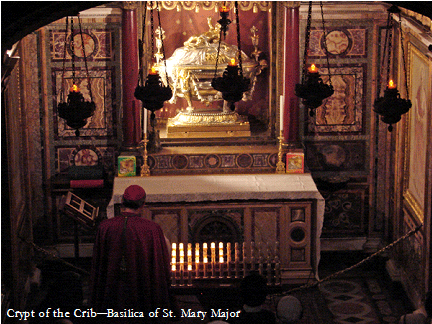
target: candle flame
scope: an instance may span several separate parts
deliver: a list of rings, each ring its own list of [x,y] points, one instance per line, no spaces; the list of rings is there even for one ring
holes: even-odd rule
[[[231,58],[231,59],[228,65],[231,66],[237,66],[237,64],[235,58]]]
[[[78,86],[75,84],[74,83],[70,89],[70,92],[79,92],[80,91]]]
[[[309,72],[317,72],[317,69],[315,64],[312,64],[309,69]]]
[[[396,88],[396,84],[393,82],[394,81],[390,79],[389,82],[388,87],[389,89],[393,89]]]
[[[211,248],[214,249],[215,247],[215,242],[212,242],[211,244]]]
[[[152,66],[149,72],[150,75],[156,75],[159,73],[155,70],[157,69],[153,66]]]
[[[226,6],[221,6],[219,9],[220,12],[226,12],[224,13],[229,12],[229,8]]]
[[[176,271],[176,266],[174,263],[172,266],[172,271]]]

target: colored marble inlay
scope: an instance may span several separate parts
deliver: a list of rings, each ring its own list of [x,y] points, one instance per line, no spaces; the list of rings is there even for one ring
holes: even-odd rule
[[[112,60],[114,57],[112,42],[112,37],[113,31],[96,29],[92,30],[83,29],[84,52],[83,51],[83,44],[80,34],[75,32],[74,39],[73,37],[75,59],[78,61],[83,61],[85,52],[87,61],[92,62],[90,61]],[[65,54],[65,30],[50,30],[50,37],[51,41],[50,43],[51,57],[52,61],[64,60]],[[67,36],[66,49],[66,60],[70,61],[72,57],[71,36],[69,31]]]

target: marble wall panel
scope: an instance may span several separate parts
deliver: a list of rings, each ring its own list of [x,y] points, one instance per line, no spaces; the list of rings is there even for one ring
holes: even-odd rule
[[[364,27],[354,27],[344,26],[342,27],[330,27],[327,31],[327,38],[326,36],[327,49],[330,57],[349,58],[367,58],[367,40],[368,30]],[[323,34],[323,29],[311,29],[310,40],[310,46],[311,50],[309,54],[311,58],[320,58],[325,57],[325,48]]]
[[[312,171],[367,171],[368,167],[366,164],[368,153],[366,143],[362,141],[338,141],[318,142],[308,143],[306,147],[306,161],[308,168]]]
[[[79,69],[76,73],[76,82],[86,101],[90,101],[90,93],[88,87],[88,81],[90,80],[93,101],[96,103],[96,109],[93,116],[88,119],[87,123],[80,131],[81,137],[87,137],[91,136],[98,137],[113,137],[116,133],[116,128],[114,124],[116,112],[115,97],[114,69],[110,68],[94,68],[89,71],[90,77],[88,79],[85,70]],[[55,68],[52,71],[53,101],[54,111],[53,118],[55,137],[58,139],[75,138],[75,130],[66,125],[65,120],[59,117],[57,111],[57,103],[66,101],[69,93],[69,89],[73,81],[71,71],[66,71],[64,79],[66,83],[62,85],[63,71]]]
[[[97,29],[83,29],[84,52],[88,62],[99,61],[108,61],[114,59],[113,42],[113,36],[114,32],[113,30]],[[66,53],[65,52],[65,30],[50,30],[50,45],[51,59],[53,62],[58,61],[63,61],[66,54],[66,60],[67,61],[71,61],[72,53],[70,29],[68,31],[66,46]],[[78,30],[75,30],[74,41],[74,48],[75,60],[79,62],[84,60],[81,37]]]
[[[323,237],[333,237],[343,235],[365,235],[366,222],[365,217],[365,200],[367,189],[351,189],[341,190],[334,192],[328,192],[320,191],[326,201],[323,228]]]
[[[366,64],[341,64],[337,66],[330,66],[331,72],[331,80],[334,90],[334,94],[330,97],[324,100],[322,105],[318,107],[314,118],[310,118],[305,130],[305,134],[342,133],[363,133],[364,129],[365,111],[365,100]],[[324,83],[329,84],[329,76],[327,67],[318,67]]]
[[[78,146],[58,146],[55,148],[56,152],[56,172],[61,173],[66,173],[68,168],[72,165],[75,164],[74,159],[78,151],[85,149],[89,149],[95,152],[103,165],[105,170],[110,171],[116,170],[115,165],[115,148],[111,146],[104,146],[82,145]]]

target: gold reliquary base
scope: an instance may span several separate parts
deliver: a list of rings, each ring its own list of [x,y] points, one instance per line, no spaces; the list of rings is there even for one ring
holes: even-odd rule
[[[181,112],[172,118],[168,118],[167,127],[167,138],[203,138],[226,137],[246,137],[251,135],[249,123],[246,116],[242,116],[235,112],[205,111],[201,111],[197,112],[194,111],[190,112]]]

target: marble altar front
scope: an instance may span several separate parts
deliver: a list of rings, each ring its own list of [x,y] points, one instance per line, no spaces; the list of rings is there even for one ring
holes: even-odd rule
[[[135,184],[142,186],[147,192],[145,217],[159,223],[170,241],[187,243],[197,241],[197,228],[203,228],[201,220],[220,219],[230,222],[241,231],[240,238],[247,247],[265,245],[272,250],[278,241],[281,264],[282,283],[301,282],[318,276],[318,266],[320,255],[320,238],[324,213],[324,200],[320,194],[310,174],[269,174],[231,175],[156,176],[144,177],[118,177],[114,179],[113,195],[107,210],[108,218],[113,217],[115,210],[114,206],[121,203],[123,191],[130,185]]]

